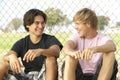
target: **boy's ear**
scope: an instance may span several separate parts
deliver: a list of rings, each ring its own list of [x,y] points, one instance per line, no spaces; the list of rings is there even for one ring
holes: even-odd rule
[[[30,28],[28,27],[30,26],[26,25],[27,28]]]

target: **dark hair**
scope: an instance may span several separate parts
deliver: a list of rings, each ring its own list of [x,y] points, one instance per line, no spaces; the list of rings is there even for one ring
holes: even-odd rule
[[[30,25],[33,23],[34,23],[34,18],[37,16],[42,16],[44,19],[45,24],[47,20],[47,18],[46,14],[42,11],[38,9],[31,9],[25,13],[23,20],[23,24],[25,28],[26,31],[29,31],[29,29],[25,26]]]

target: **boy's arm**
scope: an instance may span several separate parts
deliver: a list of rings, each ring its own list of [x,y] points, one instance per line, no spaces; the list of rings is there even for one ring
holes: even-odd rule
[[[95,51],[97,52],[101,52],[105,53],[112,52],[116,51],[116,47],[113,41],[112,40],[108,40],[105,44],[100,46],[94,47]]]
[[[58,59],[60,51],[60,47],[57,45],[52,45],[50,48],[46,49],[39,49],[41,54],[48,57],[57,57]]]
[[[16,73],[19,73],[21,71],[21,67],[22,65],[17,57],[17,53],[14,51],[11,50],[3,57],[4,61],[8,62],[10,66],[12,71]]]
[[[17,57],[17,56],[16,52],[15,52],[11,50],[3,57],[3,60],[9,62],[10,60],[11,55],[12,56]]]
[[[64,53],[73,57],[74,55],[73,54],[75,51],[75,47],[76,47],[75,43],[71,40],[68,40],[64,46],[62,50]]]
[[[42,49],[40,48],[36,49],[32,49],[28,50],[24,56],[23,60],[28,62],[34,60],[36,56],[37,57],[41,55],[43,55],[47,57],[57,57],[55,58],[59,57],[60,49],[61,48],[57,45],[52,45],[50,48],[46,49]]]

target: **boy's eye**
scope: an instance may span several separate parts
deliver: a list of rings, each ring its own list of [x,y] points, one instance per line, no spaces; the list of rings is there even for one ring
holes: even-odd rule
[[[42,24],[42,25],[46,23],[44,22],[36,22],[38,21],[34,22],[36,25]]]
[[[37,25],[41,22],[35,22],[36,26]]]

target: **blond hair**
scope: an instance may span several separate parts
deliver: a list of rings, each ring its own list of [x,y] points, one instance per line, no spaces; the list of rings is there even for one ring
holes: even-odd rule
[[[92,28],[97,29],[98,21],[97,17],[94,11],[91,10],[87,8],[82,8],[84,9],[79,10],[75,15],[73,18],[74,23],[75,21],[79,21],[85,24],[89,23],[90,24]]]

